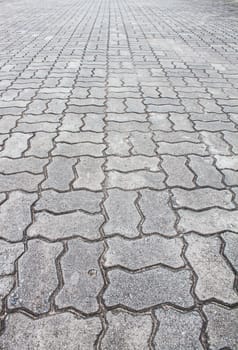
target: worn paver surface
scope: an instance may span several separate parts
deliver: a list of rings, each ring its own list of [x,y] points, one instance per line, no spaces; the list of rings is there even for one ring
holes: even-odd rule
[[[0,350],[7,350],[219,350],[238,350],[238,41],[238,1],[228,0],[0,0],[0,302]]]

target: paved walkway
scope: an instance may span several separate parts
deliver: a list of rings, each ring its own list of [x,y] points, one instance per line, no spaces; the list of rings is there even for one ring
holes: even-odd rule
[[[1,350],[94,350],[201,350],[238,349],[238,234],[238,3],[222,0],[1,0],[0,91],[0,286]]]

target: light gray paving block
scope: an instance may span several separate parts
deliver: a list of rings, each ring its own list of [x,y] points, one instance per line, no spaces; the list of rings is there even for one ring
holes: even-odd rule
[[[176,188],[178,189],[172,189],[173,196],[172,199],[173,207],[178,208],[184,208],[182,207],[190,208],[195,210],[199,210],[211,207],[220,207],[226,209],[234,209],[235,205],[232,202],[232,193],[228,190],[220,190],[209,188],[204,188],[191,190],[187,190]]]
[[[0,158],[0,172],[3,174],[10,174],[22,172],[28,172],[36,174],[43,173],[43,167],[48,163],[48,159],[40,159],[32,157],[25,158],[13,159],[8,158],[4,157],[6,158]]]
[[[2,237],[11,241],[17,241],[22,240],[24,231],[32,221],[31,212],[31,205],[35,202],[37,198],[36,194],[25,193],[23,192],[18,191],[10,193],[10,194],[8,199],[1,205],[0,210],[0,217],[1,237]]]
[[[49,153],[53,148],[53,140],[56,135],[56,134],[38,131],[35,134],[29,141],[30,146],[26,152],[25,151],[25,156],[33,156],[43,158],[47,158],[49,154]]]
[[[80,157],[79,163],[76,166],[77,177],[75,181],[74,182],[73,187],[77,189],[81,188],[85,188],[93,191],[102,190],[102,184],[105,178],[105,176],[102,167],[104,163],[104,159],[100,158],[101,159],[97,159],[95,158],[86,156],[84,157]]]
[[[181,142],[187,142],[200,143],[199,137],[199,133],[195,132],[177,131],[165,132],[167,131],[154,131],[154,140],[159,142],[163,141],[164,142],[176,143]]]
[[[219,169],[232,169],[238,171],[238,157],[236,156],[231,156],[229,157],[218,155],[216,157],[216,164]]]
[[[225,242],[224,254],[228,259],[232,265],[235,270],[238,271],[238,253],[237,255],[238,247],[238,235],[234,233],[230,232],[226,232],[221,235]]]
[[[97,299],[98,295],[104,284],[102,274],[99,266],[98,261],[104,250],[102,243],[87,243],[81,240],[77,239],[75,240],[71,240],[68,244],[68,250],[61,260],[61,265],[64,282],[63,288],[59,292],[56,297],[56,303],[59,308],[72,307],[84,313],[89,313],[98,312],[99,306]]]
[[[194,178],[194,174],[191,171],[187,166],[186,163],[187,161],[186,157],[180,156],[175,156],[165,155],[167,156],[162,156],[162,162],[161,166],[165,171],[167,175],[166,184],[169,186],[179,186],[187,188],[194,188],[195,186],[194,181],[193,183]]]
[[[33,237],[42,236],[52,240],[60,239],[77,236],[81,236],[87,239],[91,240],[100,239],[100,234],[99,230],[104,221],[104,217],[100,214],[91,215],[81,212],[77,212],[60,215],[55,215],[45,212],[35,214],[35,221],[30,227],[27,232],[28,236]]]
[[[235,276],[223,257],[220,253],[221,245],[221,240],[217,237],[202,237],[198,235],[192,234],[185,237],[188,244],[185,254],[187,258],[194,270],[198,278],[195,288],[195,292],[200,300],[207,300],[214,298],[228,304],[232,304],[238,302],[238,293],[233,289]]]
[[[208,320],[208,324],[206,330],[208,337],[208,342],[210,350],[219,350],[223,348],[236,349],[238,342],[238,335],[237,331],[238,325],[238,309],[230,309],[220,306],[216,304],[209,304],[205,305],[203,309]]]
[[[18,281],[16,287],[11,292],[8,298],[8,307],[12,309],[23,307],[34,313],[39,314],[48,312],[50,308],[50,297],[53,292],[57,288],[58,282],[55,260],[62,251],[64,246],[59,242],[55,243],[48,243],[38,239],[36,240],[32,240],[28,242],[28,250],[18,259]]]
[[[24,251],[24,247],[23,243],[14,243],[16,244],[6,242],[2,240],[0,242],[0,275],[11,274],[13,274],[15,269],[14,264],[15,262],[20,256]]]
[[[123,172],[135,171],[136,170],[141,170],[158,171],[159,169],[160,159],[155,157],[150,157],[139,155],[134,155],[136,156],[124,157],[119,157],[111,156],[107,158],[106,169],[109,170],[115,170]]]
[[[3,307],[2,303],[3,299],[4,298],[8,295],[13,287],[14,283],[14,277],[12,276],[3,276],[5,277],[0,277],[0,312],[2,312],[2,307]]]
[[[198,185],[201,186],[205,186],[217,188],[223,188],[224,186],[222,183],[222,174],[215,167],[213,159],[209,157],[201,157],[193,155],[194,156],[189,156],[190,161],[189,165],[195,173],[197,177],[195,180]]]
[[[83,143],[70,144],[66,143],[57,143],[55,148],[52,152],[53,155],[63,156],[70,157],[86,156],[90,155],[95,157],[99,157],[103,156],[103,152],[106,147],[104,144],[99,144],[87,142]]]
[[[38,191],[37,190],[38,186],[42,181],[44,177],[43,175],[34,175],[27,173],[20,173],[16,174],[4,175],[0,174],[0,190],[3,191],[24,190],[30,192]]]
[[[107,306],[123,305],[135,310],[142,310],[159,304],[170,303],[183,307],[191,307],[193,304],[193,300],[190,293],[191,285],[191,273],[187,270],[173,271],[163,267],[159,267],[148,271],[138,272],[133,274],[117,269],[108,272],[108,276],[110,283],[105,292],[103,297]]]
[[[110,235],[119,234],[128,237],[133,237],[138,236],[139,232],[138,230],[138,226],[141,220],[140,215],[135,205],[135,202],[138,196],[136,192],[128,192],[117,189],[113,189],[108,191],[108,197],[104,203],[104,205],[108,218],[108,219],[103,228],[106,235]]]
[[[108,145],[106,152],[107,156],[108,155],[127,156],[129,156],[129,152],[132,146],[129,142],[129,133],[122,133],[114,131],[110,131],[109,133],[108,131],[105,139]]]
[[[200,336],[202,325],[202,321],[201,317],[197,311],[189,312],[183,312],[170,308],[160,308],[155,311],[156,317],[159,323],[159,326],[154,339],[155,347],[156,350],[195,350],[202,350],[203,347],[200,341]]]
[[[177,156],[181,155],[194,154],[202,156],[207,155],[206,146],[203,144],[194,143],[184,141],[186,142],[175,143],[171,143],[159,142],[158,144],[157,153],[160,154],[166,154],[177,155]]]
[[[76,164],[77,160],[75,159],[71,159],[63,157],[54,157],[49,165],[47,165],[47,178],[42,184],[42,188],[44,189],[51,188],[62,191],[69,190],[70,186],[70,183],[73,181],[74,177],[73,166]]]
[[[105,267],[119,266],[119,265],[128,269],[135,270],[155,265],[162,264],[177,268],[184,266],[184,262],[181,256],[182,255],[183,243],[180,238],[169,239],[156,235],[145,237],[135,240],[128,240],[118,237],[114,237],[107,240],[108,248],[104,256],[105,260]]]
[[[161,172],[152,172],[145,170],[141,170],[134,172],[122,173],[118,171],[109,171],[107,176],[106,185],[108,188],[117,187],[127,190],[132,190],[144,188],[162,189],[166,186],[164,185],[165,175]]]
[[[152,134],[148,133],[145,133],[137,132],[136,131],[131,133],[129,139],[133,147],[132,146],[131,152],[134,154],[138,154],[152,156],[156,154],[155,151],[156,146],[154,143],[152,139]]]
[[[204,235],[221,232],[227,230],[238,232],[238,215],[237,210],[231,211],[223,209],[217,208],[213,208],[204,211],[198,212],[193,211],[185,209],[179,209],[178,213],[180,217],[180,220],[178,224],[178,228],[181,232],[186,233],[186,232],[195,231]]]
[[[176,234],[175,226],[176,217],[175,213],[174,213],[169,204],[169,193],[166,191],[141,190],[142,197],[140,198],[139,205],[142,211],[143,215],[145,219],[142,225],[142,229],[145,234],[155,233],[159,233],[168,236],[172,236]]]
[[[214,155],[215,154],[229,155],[230,153],[229,146],[222,138],[220,133],[209,132],[203,131],[202,133],[201,131],[202,138],[205,144],[208,146],[210,154]]]
[[[84,190],[74,191],[64,193],[60,193],[53,190],[47,190],[42,192],[41,197],[38,201],[35,206],[35,210],[46,210],[50,211],[54,213],[61,213],[74,210],[81,210],[93,213],[101,211],[100,204],[103,198],[103,193],[98,192],[96,193],[89,191]]]
[[[0,347],[7,349],[24,350],[33,349],[42,350],[46,349],[59,350],[57,349],[65,350],[70,349],[74,350],[83,349],[93,350],[96,339],[102,328],[100,320],[98,317],[93,317],[89,319],[80,318],[68,312],[57,314],[38,319],[34,319],[21,313],[15,313],[8,316],[6,322],[6,328],[3,335],[0,338]]]
[[[27,143],[29,139],[32,135],[31,134],[17,133],[13,133],[7,140],[5,143],[4,149],[0,152],[0,157],[5,157],[16,158],[21,157],[22,153],[27,149],[28,145],[28,143]]]
[[[150,346],[150,336],[153,328],[151,316],[147,314],[139,315],[141,314],[134,314],[119,310],[120,311],[109,311],[106,316],[107,321],[109,326],[102,340],[101,347],[102,350],[110,350],[113,348],[119,350],[149,350]]]

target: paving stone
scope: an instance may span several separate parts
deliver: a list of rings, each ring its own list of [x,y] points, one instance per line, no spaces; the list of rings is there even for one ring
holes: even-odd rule
[[[146,120],[140,122],[136,121],[124,122],[119,122],[109,121],[107,124],[107,130],[110,131],[116,131],[122,133],[128,133],[133,131],[144,132],[149,132],[149,124]]]
[[[154,341],[156,350],[195,350],[201,350],[204,348],[200,342],[200,336],[202,325],[202,320],[198,312],[194,311],[190,312],[183,312],[170,308],[164,309],[160,308],[155,311],[155,315],[159,322],[159,327],[156,333]]]
[[[142,190],[141,193],[142,197],[139,201],[139,205],[142,211],[144,217],[144,221],[142,225],[142,229],[145,234],[155,233],[159,233],[168,236],[172,236],[176,234],[175,226],[176,216],[173,211],[169,205],[169,193],[166,191],[162,191]]]
[[[80,236],[90,240],[92,240],[100,238],[100,234],[99,230],[104,221],[103,215],[99,214],[92,215],[81,212],[77,212],[60,215],[55,215],[44,212],[35,214],[35,220],[33,224],[29,228],[27,233],[29,237],[33,237],[42,236],[53,240],[71,237]]]
[[[11,243],[11,244],[2,240],[0,242],[0,275],[11,274],[13,274],[15,269],[14,264],[15,262],[24,251],[24,245],[21,243],[14,243],[16,244]]]
[[[24,191],[32,192],[36,191],[39,184],[44,179],[43,175],[34,175],[27,173],[21,173],[17,174],[5,175],[0,174],[0,187],[1,191],[26,190]]]
[[[100,204],[103,199],[103,193],[96,193],[84,190],[62,193],[57,192],[53,190],[42,191],[41,197],[38,201],[35,206],[35,210],[47,210],[54,213],[61,213],[70,211],[75,210],[82,210],[88,212],[94,213],[100,211]]]
[[[63,142],[72,144],[75,143],[84,143],[88,142],[97,143],[102,143],[103,141],[104,134],[103,133],[87,132],[81,132],[75,133],[64,131],[66,132],[60,132],[56,139],[56,142]]]
[[[133,172],[123,173],[116,171],[108,171],[108,178],[106,181],[106,185],[108,188],[117,187],[127,190],[131,190],[145,188],[162,189],[165,187],[164,183],[165,175],[161,172],[150,172],[146,170],[138,170],[140,171]]]
[[[220,253],[221,245],[221,240],[217,237],[203,237],[193,234],[185,237],[188,244],[185,254],[196,274],[198,278],[195,288],[195,292],[200,300],[204,301],[213,298],[229,304],[236,303],[238,300],[238,293],[235,292],[233,288],[235,276]]]
[[[203,131],[202,133],[201,131],[202,138],[204,142],[209,148],[209,150],[210,154],[214,155],[215,154],[220,154],[229,155],[230,153],[229,146],[222,138],[220,133],[208,132]]]
[[[193,154],[202,155],[200,156],[207,155],[206,146],[202,144],[186,142],[175,143],[171,143],[159,142],[158,144],[157,153],[160,154],[182,155]]]
[[[199,212],[195,212],[190,210],[184,209],[179,210],[178,213],[180,217],[180,220],[178,224],[178,229],[185,233],[187,232],[194,231],[198,232],[204,235],[221,232],[226,230],[230,230],[238,233],[238,218],[236,210],[230,211],[218,208],[213,208],[203,211]]]
[[[15,129],[15,131],[25,133],[27,133],[40,132],[38,131],[45,132],[43,131],[51,133],[50,132],[54,133],[59,125],[61,124],[57,123],[50,123],[46,122],[32,123],[27,123],[19,122],[18,126]]]
[[[195,127],[196,130],[201,131],[199,130],[210,131],[221,131],[226,130],[231,131],[235,131],[235,127],[233,123],[229,122],[217,121],[211,121],[207,122],[199,121],[194,121]]]
[[[207,186],[217,188],[223,188],[224,186],[222,183],[222,174],[218,171],[214,165],[214,162],[212,158],[208,157],[189,156],[189,160],[190,159],[189,165],[192,169],[195,172],[196,176],[195,182],[200,186]]]
[[[32,114],[41,114],[46,110],[47,106],[47,101],[45,100],[39,100],[35,99],[29,106],[27,112],[27,113]]]
[[[227,185],[232,186],[237,186],[238,182],[238,174],[237,170],[224,169],[223,171],[222,169],[222,172],[224,176],[224,181]]]
[[[107,147],[103,144],[95,144],[88,142],[84,142],[86,143],[69,144],[65,143],[57,143],[56,147],[52,152],[53,155],[59,155],[69,157],[76,157],[84,155],[86,156],[89,155],[96,157],[99,157],[103,155],[103,150]]]
[[[104,250],[102,243],[87,243],[77,239],[75,240],[71,240],[68,244],[68,250],[61,260],[61,265],[64,282],[63,288],[60,291],[56,297],[56,303],[59,308],[72,307],[85,313],[90,313],[97,312],[99,307],[97,300],[97,297],[104,284],[102,274],[98,262],[99,259]]]
[[[109,155],[114,154],[112,155],[124,156],[128,156],[129,154],[129,150],[131,149],[131,145],[129,142],[129,135],[126,133],[121,133],[112,131],[107,133],[106,141],[108,145],[107,150],[106,148],[106,153]]]
[[[35,349],[39,350],[48,349],[56,350],[60,349],[64,350],[69,349],[76,350],[82,348],[82,346],[89,350],[93,350],[96,339],[102,328],[100,320],[98,317],[94,317],[87,319],[79,318],[71,313],[65,312],[66,313],[52,315],[38,319],[34,319],[21,313],[10,314],[7,318],[6,323],[6,328],[3,334],[0,338],[0,345],[2,348],[9,349],[22,350]]]
[[[53,148],[53,138],[57,135],[55,134],[45,132],[41,132],[39,131],[29,140],[30,146],[28,150],[25,153],[26,156],[34,156],[42,158],[47,157],[48,157],[49,153]]]
[[[237,254],[238,244],[238,238],[237,234],[230,232],[226,232],[221,235],[225,242],[224,254],[228,259],[232,265],[235,270],[238,271],[238,258]]]
[[[135,192],[126,192],[118,189],[108,190],[108,197],[104,203],[104,206],[108,216],[108,219],[104,226],[104,231],[106,235],[110,235],[119,234],[128,237],[134,237],[139,234],[138,230],[138,226],[141,220],[139,213],[135,205],[135,202],[138,196]]]
[[[173,271],[159,266],[158,268],[147,271],[133,273],[133,274],[120,270],[113,270],[108,272],[108,277],[110,282],[104,294],[105,304],[109,307],[118,305],[122,305],[134,310],[140,310],[152,307],[153,306],[166,303],[171,303],[183,307],[191,307],[193,304],[193,300],[190,294],[191,282],[191,276],[189,270]]]
[[[173,207],[178,208],[183,208],[183,207],[192,209],[197,210],[213,207],[220,207],[226,209],[233,209],[236,207],[232,202],[232,193],[228,190],[220,190],[209,188],[204,188],[191,190],[187,190],[176,188],[178,189],[172,189],[173,197],[172,199]]]
[[[48,104],[48,106],[46,112],[48,113],[52,113],[59,114],[63,113],[63,112],[66,107],[65,101],[64,101],[60,99],[52,99]]]
[[[169,132],[163,131],[154,131],[153,135],[154,133],[153,139],[160,142],[161,141],[173,143],[184,142],[200,143],[199,136],[200,135],[196,132],[176,131]]]
[[[43,173],[43,168],[48,162],[48,160],[39,159],[31,157],[27,157],[29,158],[12,159],[6,158],[0,158],[0,172],[3,174],[11,174],[21,172],[28,172],[36,174]]]
[[[109,170],[115,170],[123,172],[135,171],[136,170],[141,170],[158,171],[159,169],[159,165],[160,161],[158,158],[154,157],[150,157],[138,155],[134,155],[136,156],[126,157],[118,157],[112,156],[107,158],[106,169]]]
[[[130,135],[129,139],[133,147],[132,148],[131,152],[134,154],[139,154],[151,156],[155,155],[155,150],[156,146],[152,140],[152,135],[148,134],[150,133],[132,132]]]
[[[193,125],[190,120],[188,115],[184,114],[179,114],[171,113],[170,116],[170,120],[173,124],[173,129],[175,130],[177,130],[192,131],[190,132],[194,131],[193,126]]]
[[[14,277],[12,276],[3,276],[5,277],[0,277],[0,312],[2,312],[3,307],[2,302],[3,298],[5,298],[10,292],[14,284]]]
[[[28,145],[27,143],[29,138],[31,137],[31,135],[20,133],[14,133],[7,140],[5,144],[5,148],[0,152],[0,157],[5,157],[16,158],[21,157],[22,153],[27,149]]]
[[[2,237],[11,241],[15,241],[22,240],[24,231],[31,222],[32,221],[31,214],[31,206],[37,198],[37,194],[31,194],[18,191],[9,194],[9,199],[1,205],[0,219],[1,233],[1,237]]]
[[[216,158],[216,164],[219,169],[232,169],[238,171],[238,157],[236,156],[232,156],[228,157],[217,155]]]
[[[105,177],[102,167],[104,163],[104,159],[98,159],[91,157],[86,156],[84,157],[80,157],[79,163],[76,166],[77,178],[74,182],[73,186],[77,189],[81,188],[85,188],[93,191],[102,190],[102,182],[104,181]]]
[[[163,114],[155,113],[150,113],[149,116],[149,120],[151,123],[151,129],[154,130],[168,131],[172,131],[172,124],[168,117],[168,114],[162,113]]]
[[[80,129],[83,125],[83,120],[84,114],[79,114],[69,113],[67,112],[65,116],[64,116],[62,120],[62,124],[59,128],[59,130],[65,131],[69,131],[74,132],[81,130]]]
[[[0,119],[0,132],[3,133],[7,133],[13,128],[16,126],[16,121],[20,118],[18,114],[18,116],[10,115],[3,115]]]
[[[53,292],[57,288],[58,282],[55,260],[62,251],[63,247],[61,243],[48,243],[38,239],[36,240],[32,240],[28,242],[28,250],[18,259],[18,280],[17,285],[10,294],[8,298],[8,307],[12,309],[15,308],[19,308],[23,307],[37,314],[46,313],[50,308],[50,297]]]
[[[122,311],[109,311],[106,316],[107,320],[109,326],[102,340],[101,347],[102,350],[111,350],[112,348],[120,350],[148,350],[150,342],[149,338],[153,328],[151,316],[146,314],[142,315],[134,314]]]
[[[182,254],[183,242],[179,238],[169,239],[160,236],[155,235],[151,236],[129,241],[119,237],[114,237],[107,240],[108,248],[105,255],[104,255],[106,267],[121,266],[131,270],[135,270],[150,266],[161,264],[170,266],[176,268],[183,267],[184,263],[181,254]]]
[[[165,171],[167,175],[166,184],[169,186],[179,186],[187,188],[193,188],[195,185],[193,181],[194,179],[194,175],[186,165],[187,161],[186,157],[180,156],[172,156],[166,155],[168,156],[162,156],[162,162],[161,166]]]
[[[60,157],[54,157],[52,161],[47,167],[47,179],[43,182],[42,187],[43,189],[52,188],[58,190],[64,191],[65,190],[69,190],[70,184],[73,181],[74,177],[73,166],[76,164],[77,160],[75,159],[70,159],[63,157],[58,156]]]
[[[92,114],[88,114],[84,117],[83,122],[84,120],[84,125],[81,130],[99,132],[103,132],[104,123],[103,118],[104,116],[102,115]]]
[[[236,132],[232,132],[224,131],[223,134],[224,134],[224,138],[226,141],[231,146],[232,150],[234,153],[238,153],[238,141],[237,134]]]
[[[204,311],[208,320],[208,324],[206,330],[208,337],[208,342],[210,350],[216,350],[228,348],[231,349],[236,349],[238,341],[237,326],[238,328],[238,309],[228,309],[223,307],[216,304],[209,304],[204,306]]]

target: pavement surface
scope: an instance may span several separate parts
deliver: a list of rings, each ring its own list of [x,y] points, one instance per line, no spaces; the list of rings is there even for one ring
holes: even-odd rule
[[[113,350],[238,350],[238,344],[238,96],[238,3],[230,1],[195,0],[1,0],[0,5],[0,93],[0,317],[1,321],[0,350],[88,350],[92,349]]]

